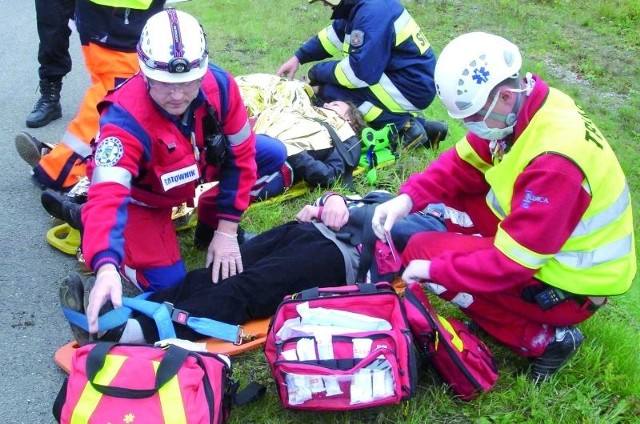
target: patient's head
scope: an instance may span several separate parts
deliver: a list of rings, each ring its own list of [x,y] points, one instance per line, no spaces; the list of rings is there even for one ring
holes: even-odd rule
[[[350,125],[357,137],[361,137],[362,130],[367,126],[362,113],[359,110],[356,105],[351,102],[339,101],[334,101],[329,103],[325,103],[323,107],[337,112]]]

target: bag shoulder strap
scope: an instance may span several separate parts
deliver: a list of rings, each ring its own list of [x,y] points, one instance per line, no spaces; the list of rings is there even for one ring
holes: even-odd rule
[[[156,375],[154,386],[146,389],[133,389],[121,387],[98,384],[95,380],[98,373],[104,367],[107,355],[111,349],[117,345],[116,343],[104,342],[100,342],[95,344],[87,356],[86,369],[87,377],[90,384],[98,391],[103,394],[114,397],[133,399],[140,399],[149,397],[156,393],[159,389],[176,375],[186,359],[190,352],[174,345],[170,345],[160,363]]]
[[[365,283],[367,272],[371,270],[371,283],[378,283],[378,277],[377,267],[374,258],[374,252],[376,240],[376,236],[374,232],[371,224],[376,205],[375,204],[363,205],[366,209],[362,232],[362,242],[360,254],[360,260],[356,278],[356,283]]]

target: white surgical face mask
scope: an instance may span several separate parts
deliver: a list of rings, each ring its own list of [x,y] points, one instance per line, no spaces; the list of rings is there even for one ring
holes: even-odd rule
[[[469,122],[464,122],[464,124],[470,132],[474,133],[474,134],[483,139],[492,140],[502,140],[512,134],[514,129],[515,123],[513,125],[503,128],[489,128],[484,120],[483,121]]]
[[[469,131],[481,138],[489,140],[503,140],[513,133],[516,122],[516,113],[514,112],[506,115],[502,115],[492,112],[498,100],[500,93],[497,93],[489,108],[486,112],[482,121],[468,122],[465,121],[464,124]],[[524,93],[527,97],[533,89],[535,81],[532,79],[531,73],[527,73],[525,79],[525,88],[519,89],[507,89],[514,93]],[[505,124],[510,123],[504,128],[491,128],[486,125],[486,120],[489,117],[495,120],[502,120]],[[520,98],[515,108],[516,112],[518,110]]]
[[[504,128],[491,128],[486,124],[486,120],[489,116],[493,119],[499,119],[498,116],[494,116],[493,111],[496,105],[500,95],[499,91],[495,96],[490,106],[487,110],[482,121],[464,121],[464,124],[469,131],[481,138],[489,140],[501,140],[513,133],[513,129],[515,125],[515,119],[512,119],[511,125]]]

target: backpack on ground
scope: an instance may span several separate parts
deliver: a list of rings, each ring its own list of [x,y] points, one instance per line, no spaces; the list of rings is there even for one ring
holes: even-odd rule
[[[70,375],[64,382],[54,404],[53,413],[59,423],[120,423],[124,422],[188,424],[223,423],[228,419],[231,406],[235,399],[237,385],[232,379],[232,369],[230,360],[226,355],[190,351],[171,344],[167,349],[146,345],[120,344],[104,342],[96,342],[80,347],[74,354]]]
[[[282,404],[285,408],[307,410],[350,410],[398,403],[413,396],[416,385],[416,363],[412,338],[400,299],[388,283],[364,284],[306,290],[285,298],[278,308],[270,325],[264,350]]]
[[[403,303],[414,339],[424,361],[432,365],[442,379],[460,399],[467,401],[472,400],[484,392],[491,390],[498,378],[498,371],[489,348],[460,321],[452,318],[443,318],[435,312],[428,299],[420,283],[409,283],[404,291]]]

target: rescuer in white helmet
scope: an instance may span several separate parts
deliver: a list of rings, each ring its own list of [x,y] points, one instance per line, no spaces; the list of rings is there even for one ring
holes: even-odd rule
[[[219,181],[217,186],[201,195],[198,205],[199,221],[212,230],[207,245],[207,266],[211,265],[213,283],[243,271],[238,238],[238,223],[247,207],[259,176],[272,183],[280,181],[279,187],[271,186],[273,196],[284,190],[282,178],[267,178],[272,174],[278,176],[286,158],[286,149],[282,143],[269,137],[256,137],[249,124],[245,107],[234,79],[229,72],[211,63],[204,32],[196,19],[185,12],[168,8],[150,17],[142,31],[138,48],[138,57],[141,71],[109,94],[99,105],[100,125],[88,171],[91,181],[87,201],[82,210],[83,237],[82,246],[86,263],[97,275],[86,312],[91,331],[96,333],[99,308],[109,299],[118,307],[121,303],[121,276],[146,292],[174,286],[184,278],[186,271],[171,216],[172,208],[194,200],[196,187],[203,182]]]
[[[566,363],[583,342],[583,335],[576,325],[588,318],[606,302],[607,296],[620,295],[629,289],[636,271],[636,265],[630,195],[625,176],[610,146],[588,115],[565,94],[551,87],[538,76],[522,72],[522,58],[518,47],[500,36],[473,31],[455,38],[441,51],[435,71],[436,92],[451,117],[462,120],[469,131],[451,150],[445,152],[424,171],[409,177],[396,198],[377,207],[373,220],[373,229],[381,240],[396,221],[430,203],[444,202],[449,233],[420,233],[411,238],[403,256],[405,281],[423,281],[437,295],[455,304],[477,325],[518,354],[532,359],[530,377],[536,381],[546,379]]]

